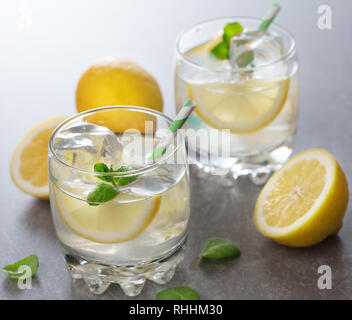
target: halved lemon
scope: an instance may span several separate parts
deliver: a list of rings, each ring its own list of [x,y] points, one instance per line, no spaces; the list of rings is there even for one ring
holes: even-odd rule
[[[187,84],[188,96],[197,103],[196,112],[202,120],[211,126],[218,129],[228,129],[234,133],[250,133],[261,129],[276,118],[284,106],[287,97],[289,86],[289,79],[276,80],[268,79],[263,80],[255,79],[247,79],[237,83],[223,82],[211,83]]]
[[[59,212],[66,225],[75,233],[82,237],[95,242],[104,243],[116,243],[128,241],[136,237],[148,227],[158,212],[160,207],[161,196],[135,201],[130,197],[129,202],[119,202],[115,199],[106,203],[96,206],[91,206],[87,203],[81,200],[76,199],[66,194],[53,186],[56,204]]]
[[[254,218],[255,225],[262,234],[282,244],[297,247],[310,246],[318,243],[329,236],[337,233],[342,226],[342,222],[348,203],[348,187],[345,175],[338,163],[331,154],[321,149],[312,149],[298,154],[287,162],[284,166],[273,175],[262,190],[256,204]]]
[[[50,135],[59,123],[66,119],[63,117],[59,117],[57,118],[51,119],[38,124],[29,131],[19,143],[15,149],[12,156],[10,166],[10,174],[12,179],[16,186],[24,192],[39,198],[47,199],[49,198],[48,177],[48,146]]]

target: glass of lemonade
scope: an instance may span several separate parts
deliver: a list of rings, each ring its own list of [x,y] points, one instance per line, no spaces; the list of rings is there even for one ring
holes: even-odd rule
[[[298,64],[294,39],[285,29],[273,23],[267,31],[255,32],[260,24],[260,18],[228,17],[205,21],[191,27],[179,35],[176,46],[175,71],[175,104],[179,107],[188,96],[196,102],[197,107],[185,125],[190,129],[194,129],[193,133],[186,136],[190,155],[189,161],[196,164],[201,168],[214,174],[231,174],[236,178],[240,175],[250,175],[254,183],[263,183],[270,173],[280,167],[289,157],[291,153],[296,129],[299,98]],[[249,48],[254,52],[254,61],[247,67],[243,68],[236,67],[227,60],[219,60],[210,52],[221,40],[225,24],[239,22],[244,28],[242,35],[232,38],[232,44]],[[220,133],[228,135],[226,139],[216,138]],[[204,140],[204,132],[207,132],[210,138]]]
[[[118,283],[128,296],[137,296],[141,291],[147,278],[162,285],[171,279],[178,263],[182,261],[185,244],[190,207],[189,202],[189,176],[183,136],[178,134],[161,159],[151,162],[148,156],[163,136],[173,120],[161,113],[145,108],[126,106],[115,106],[95,109],[76,115],[63,122],[52,134],[49,145],[50,200],[53,218],[57,235],[62,245],[68,270],[74,279],[84,279],[91,291],[97,294],[103,293],[111,283]]]

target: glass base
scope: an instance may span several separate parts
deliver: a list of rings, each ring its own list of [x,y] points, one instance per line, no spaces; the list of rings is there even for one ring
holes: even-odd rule
[[[224,176],[228,178],[222,181],[230,184],[240,176],[248,176],[253,183],[257,185],[262,185],[266,183],[272,173],[281,167],[289,158],[292,152],[294,137],[294,135],[284,142],[269,151],[254,155],[243,157],[232,157],[228,158],[218,157],[207,155],[208,163],[203,163],[198,160],[201,159],[205,159],[204,155],[201,155],[198,151],[189,153],[189,155],[196,154],[195,158],[190,156],[189,163],[194,163],[199,170],[199,176],[206,174]]]
[[[147,279],[159,284],[164,284],[171,280],[174,275],[177,265],[182,262],[186,245],[186,236],[178,247],[171,254],[156,261],[133,266],[106,265],[91,261],[88,261],[84,258],[72,253],[64,246],[66,266],[71,276],[74,280],[79,279],[83,279],[86,283],[90,291],[95,294],[101,294],[105,292],[111,284],[119,284],[121,288],[127,296],[134,297],[140,294]]]

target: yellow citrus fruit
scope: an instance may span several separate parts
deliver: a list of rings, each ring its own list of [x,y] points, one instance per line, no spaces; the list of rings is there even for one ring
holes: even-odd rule
[[[38,124],[29,131],[19,143],[13,153],[10,165],[10,171],[11,177],[16,186],[26,193],[39,198],[48,199],[49,197],[48,180],[48,146],[50,135],[59,123],[66,119],[62,117],[58,117]]]
[[[271,239],[282,244],[295,247],[311,246],[320,242],[329,236],[337,233],[342,226],[343,219],[348,203],[349,192],[346,177],[340,166],[330,153],[321,149],[311,149],[296,155],[271,177],[261,192],[256,204],[254,216],[254,221],[257,228],[262,234]]]
[[[144,69],[136,63],[118,57],[104,59],[91,66],[81,77],[78,84],[76,92],[76,106],[79,113],[93,108],[105,106],[124,105],[140,106],[150,108],[162,112],[163,108],[163,102],[161,92],[157,81]],[[154,121],[153,116],[147,116],[144,114],[120,110],[117,112],[108,111],[89,116],[88,120],[89,122],[106,126],[115,132],[123,132],[128,129],[134,128],[144,133],[145,121],[149,120]]]
[[[211,126],[218,129],[229,129],[234,133],[250,133],[261,129],[275,119],[282,109],[286,101],[289,85],[289,79],[278,80],[264,79],[266,80],[248,79],[241,82],[235,83],[228,82],[200,83],[187,84],[187,88],[190,98],[196,102],[197,106],[195,110],[199,117],[205,122]]]
[[[70,229],[75,233],[91,241],[102,243],[116,243],[128,241],[136,237],[148,227],[158,212],[160,207],[161,196],[158,196],[146,199],[133,201],[133,195],[129,198],[129,202],[119,202],[115,200],[104,203],[97,206],[91,206],[84,201],[76,199],[64,193],[53,185],[57,207],[62,218]]]

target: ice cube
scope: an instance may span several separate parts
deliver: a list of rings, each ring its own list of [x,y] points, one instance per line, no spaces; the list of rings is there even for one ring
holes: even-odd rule
[[[283,47],[282,38],[279,37],[266,31],[258,30],[253,31],[247,31],[243,32],[238,36],[236,36],[231,39],[230,54],[230,61],[233,67],[256,67],[270,63],[278,60],[282,57],[283,51]]]
[[[59,132],[54,139],[53,146],[59,157],[69,164],[81,169],[90,171],[93,169],[95,162],[104,162],[115,167],[119,167],[120,165],[119,161],[123,146],[118,137],[112,131],[105,127],[83,122],[81,122]]]

